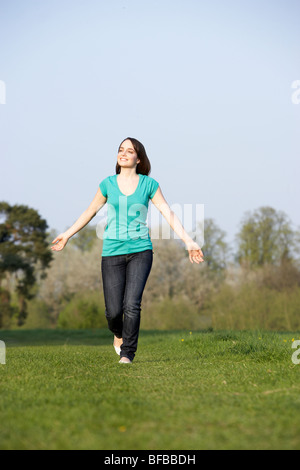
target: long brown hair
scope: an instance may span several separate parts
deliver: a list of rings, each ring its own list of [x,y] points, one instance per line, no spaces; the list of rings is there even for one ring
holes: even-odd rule
[[[118,149],[118,153],[122,143],[126,140],[130,140],[137,154],[138,158],[141,161],[137,164],[136,171],[138,173],[143,174],[148,176],[150,174],[151,170],[151,165],[149,160],[144,146],[141,142],[136,139],[131,137],[126,137],[120,144]],[[117,162],[116,167],[116,174],[120,174],[121,168],[120,166]]]

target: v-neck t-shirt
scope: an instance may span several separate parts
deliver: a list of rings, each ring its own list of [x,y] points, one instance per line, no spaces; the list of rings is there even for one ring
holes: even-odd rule
[[[146,175],[140,174],[138,184],[134,193],[128,196],[124,195],[120,190],[117,180],[117,174],[107,177],[101,181],[99,185],[101,192],[107,199],[108,208],[107,217],[107,223],[103,235],[103,243],[102,256],[110,256],[133,253],[153,249],[153,247],[146,220],[148,212],[149,200],[153,198],[158,188],[159,184],[155,179]]]

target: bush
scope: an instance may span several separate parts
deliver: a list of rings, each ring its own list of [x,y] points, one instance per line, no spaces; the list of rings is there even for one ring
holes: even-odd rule
[[[14,324],[19,313],[18,305],[14,303],[11,295],[9,291],[0,287],[0,328],[6,329],[10,329]]]
[[[90,292],[78,293],[74,295],[70,302],[60,311],[57,324],[57,328],[76,329],[101,328],[108,326],[105,315],[105,307],[103,295],[97,291],[92,291]]]
[[[51,316],[51,309],[46,302],[40,299],[35,298],[27,302],[27,315],[24,327],[24,329],[32,329],[39,328],[37,329],[45,328],[49,328],[53,327],[53,322]]]
[[[163,299],[154,301],[146,308],[142,308],[141,323],[141,328],[146,329],[170,330],[191,329],[198,329],[205,328],[210,325],[210,318],[202,315],[198,312],[197,307],[193,305],[189,299],[183,295],[170,298],[168,296]]]
[[[300,288],[296,287],[287,291],[278,291],[264,287],[258,287],[255,282],[249,282],[241,285],[239,288],[233,288],[225,284],[222,287],[211,303],[212,315],[212,326],[216,329],[236,329],[240,330],[249,329],[262,329],[288,331],[296,330],[300,329]]]

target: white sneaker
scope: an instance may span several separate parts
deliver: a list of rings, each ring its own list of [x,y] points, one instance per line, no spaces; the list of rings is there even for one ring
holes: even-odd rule
[[[115,346],[114,342],[113,344],[114,348],[116,353],[119,355],[120,355],[121,349],[121,347],[119,346]]]
[[[129,358],[125,357],[122,357],[119,362],[119,363],[124,364],[128,363],[132,363],[132,362]]]

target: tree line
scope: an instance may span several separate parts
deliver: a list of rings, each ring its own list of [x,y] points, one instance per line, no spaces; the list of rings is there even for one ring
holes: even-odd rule
[[[179,240],[153,239],[153,266],[143,295],[141,327],[154,329],[249,328],[289,329],[300,327],[299,311],[300,303],[300,235],[286,214],[271,207],[265,206],[244,214],[233,247],[226,242],[226,233],[211,219],[206,219],[204,227],[199,225],[196,230],[204,232],[204,243],[202,250],[206,261],[200,265],[190,263],[184,244]],[[50,244],[57,234],[55,230],[50,230],[47,223],[36,210],[24,205],[10,205],[6,202],[1,202],[0,210],[0,328],[56,328],[93,328],[106,326],[104,298],[102,293],[101,264],[102,239],[96,236],[96,226],[88,225],[73,237],[63,251],[54,253],[50,249]]]

